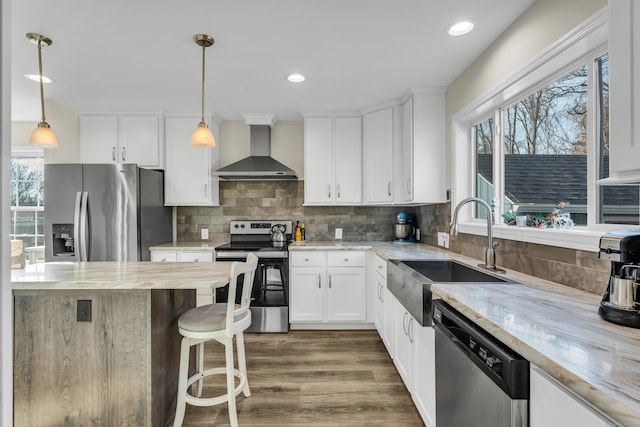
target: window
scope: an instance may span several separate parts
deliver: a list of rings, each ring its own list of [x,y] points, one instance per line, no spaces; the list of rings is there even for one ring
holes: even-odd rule
[[[608,118],[609,79],[607,50],[608,26],[606,19],[592,19],[568,34],[512,77],[452,116],[453,189],[452,206],[466,197],[474,196],[495,205],[494,233],[497,237],[592,251],[597,249],[601,232],[640,224],[640,186],[599,186],[596,181],[608,177]],[[462,208],[459,218],[461,232],[474,234],[486,234],[483,209]],[[526,227],[516,227],[516,216],[527,217]],[[557,223],[558,218],[563,219],[564,227]],[[533,228],[547,228],[544,232]]]
[[[11,240],[23,240],[23,249],[34,246],[44,246],[44,183],[43,178],[44,162],[42,150],[34,151],[17,151],[12,154],[10,175],[11,173],[10,206],[11,211],[10,232]]]

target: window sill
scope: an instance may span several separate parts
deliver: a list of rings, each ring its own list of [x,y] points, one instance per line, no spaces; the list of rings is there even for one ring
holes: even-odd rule
[[[547,229],[540,229],[529,227],[519,227],[503,225],[495,225],[493,228],[493,237],[497,238],[531,243],[594,252],[599,252],[599,242],[603,232],[601,231],[591,231],[581,227],[576,227],[571,230]],[[459,223],[459,231],[463,233],[486,236],[486,222],[479,223]]]

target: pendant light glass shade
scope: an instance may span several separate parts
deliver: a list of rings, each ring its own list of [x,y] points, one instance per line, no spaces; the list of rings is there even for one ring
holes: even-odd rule
[[[200,122],[198,126],[192,135],[191,140],[191,145],[195,147],[206,148],[215,148],[215,139],[213,134],[205,122]]]
[[[201,90],[202,98],[201,106],[202,110],[201,121],[192,135],[191,141],[191,145],[195,147],[206,148],[215,148],[215,139],[205,120],[204,113],[205,80],[205,49],[213,44],[214,40],[211,36],[204,34],[197,34],[193,37],[196,44],[202,47],[202,92]]]
[[[51,130],[49,125],[45,122],[40,122],[35,130],[31,134],[29,140],[29,144],[46,148],[59,148],[59,142],[58,138],[55,133]]]
[[[29,139],[29,143],[32,145],[39,146],[45,148],[59,148],[59,141],[55,133],[51,130],[49,125],[46,121],[44,103],[44,83],[42,77],[39,78],[40,90],[41,116],[41,122],[39,122],[37,127],[32,133]],[[42,67],[42,56],[41,54],[42,46],[49,46],[52,44],[52,40],[42,35],[34,33],[27,33],[26,36],[31,42],[37,45],[38,53],[39,76],[43,76]]]

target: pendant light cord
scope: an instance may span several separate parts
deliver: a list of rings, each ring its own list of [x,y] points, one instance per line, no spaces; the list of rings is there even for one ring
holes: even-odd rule
[[[205,120],[204,116],[205,100],[205,52],[206,46],[204,43],[202,46],[202,91],[201,89],[202,97],[202,114],[201,121],[204,122]]]
[[[38,48],[39,75],[40,87],[40,98],[41,104],[42,122],[46,122],[45,116],[44,99],[44,93],[43,89],[44,83],[43,84],[42,61],[42,57],[41,53],[42,47],[42,40],[38,40],[37,46]]]

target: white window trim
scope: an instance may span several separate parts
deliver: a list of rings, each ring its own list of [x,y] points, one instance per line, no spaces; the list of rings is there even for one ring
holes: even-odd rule
[[[452,156],[452,185],[451,204],[452,212],[458,202],[475,194],[473,171],[475,170],[471,126],[493,115],[495,124],[501,124],[500,109],[514,102],[540,83],[552,81],[566,72],[567,68],[597,50],[606,53],[608,40],[608,8],[605,7],[559,40],[511,77],[471,103],[452,116],[451,122]],[[496,197],[494,236],[498,238],[597,252],[600,237],[605,231],[624,228],[626,226],[594,224],[596,184],[590,167],[588,191],[588,211],[589,223],[587,227],[575,227],[571,230],[541,229],[507,226],[502,223],[501,212],[501,200]],[[458,216],[460,232],[477,235],[486,235],[486,220],[473,218],[474,209],[470,203],[461,208]],[[588,146],[589,163],[597,161],[595,154],[596,141],[590,140]],[[499,160],[494,165],[494,173],[502,173],[502,164]],[[588,93],[588,101],[590,106],[595,102],[593,93]],[[596,120],[591,119],[589,127],[596,127]],[[493,144],[497,151],[501,151],[501,144]],[[496,187],[496,195],[504,193],[501,189]],[[498,186],[503,186],[502,180],[498,180]]]

